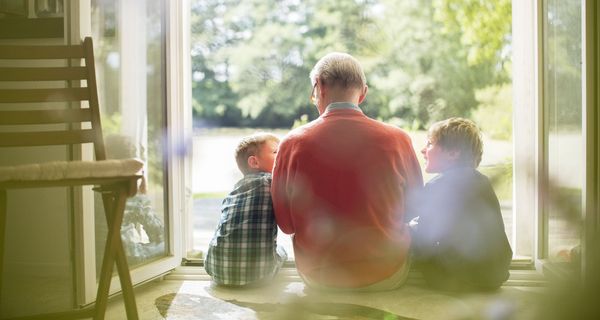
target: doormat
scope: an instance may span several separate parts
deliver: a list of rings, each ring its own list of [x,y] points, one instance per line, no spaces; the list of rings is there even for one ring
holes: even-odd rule
[[[318,320],[322,319],[339,320],[415,320],[417,319],[402,316],[383,310],[354,304],[325,302],[315,302],[305,298],[300,298],[287,303],[253,303],[234,300],[222,300],[214,298],[188,294],[179,294],[171,293],[160,297],[155,300],[155,304],[160,314],[166,319],[245,319],[278,320],[282,319],[297,320]]]
[[[253,320],[258,319],[255,312],[250,309],[246,308],[215,298],[189,294],[181,294],[171,293],[158,297],[155,301],[155,305],[163,319],[175,320],[196,319],[215,319],[232,320],[236,319],[247,320]]]

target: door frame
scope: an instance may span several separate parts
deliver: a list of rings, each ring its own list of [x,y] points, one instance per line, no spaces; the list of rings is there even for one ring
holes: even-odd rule
[[[168,235],[166,236],[167,256],[131,270],[132,281],[134,285],[142,283],[163,275],[181,264],[184,249],[183,224],[186,213],[190,208],[191,190],[184,177],[189,176],[189,160],[185,152],[188,148],[186,138],[191,130],[191,84],[189,80],[191,72],[189,50],[189,0],[181,1],[164,1],[164,22],[163,35],[165,43],[164,59],[166,103],[165,110],[166,123],[165,154],[166,171],[165,178],[165,189],[167,202],[165,218]],[[83,217],[74,221],[75,237],[75,251],[81,253],[75,256],[84,258],[76,260],[76,303],[81,306],[89,304],[95,301],[97,287],[96,276],[95,238],[93,205],[94,197],[90,189],[84,190],[74,203],[84,211]],[[65,19],[67,43],[79,42],[83,37],[91,35],[91,0],[67,0],[65,4],[68,19]],[[116,274],[111,281],[110,294],[118,293],[121,289],[119,280]],[[82,152],[83,159],[90,153],[83,147]]]

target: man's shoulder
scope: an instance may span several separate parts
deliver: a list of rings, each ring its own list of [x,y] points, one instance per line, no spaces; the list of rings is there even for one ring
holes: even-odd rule
[[[318,118],[310,122],[301,126],[295,128],[288,132],[282,139],[279,146],[281,151],[281,147],[288,147],[300,142],[304,141],[314,135],[315,130],[323,121],[319,118]]]
[[[401,139],[410,141],[410,137],[408,133],[404,130],[398,126],[394,125],[370,118],[367,118],[371,123],[373,127],[389,135],[395,139]]]
[[[411,136],[407,132],[400,128],[389,124],[384,124],[386,129],[387,135],[389,142],[393,142],[395,146],[406,152],[406,151],[411,150],[413,153],[413,145]]]
[[[319,117],[307,123],[293,129],[288,133],[288,136],[290,136],[294,137],[306,135],[311,133],[315,128],[319,127],[325,123],[323,119],[324,118]]]

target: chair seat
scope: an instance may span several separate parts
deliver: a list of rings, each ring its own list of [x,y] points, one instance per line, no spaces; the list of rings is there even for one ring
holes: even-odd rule
[[[126,159],[93,161],[61,161],[35,164],[31,164],[12,166],[0,166],[0,182],[16,182],[39,181],[52,181],[68,179],[72,180],[76,179],[114,177],[134,176],[139,174],[143,167],[144,163],[137,158]]]

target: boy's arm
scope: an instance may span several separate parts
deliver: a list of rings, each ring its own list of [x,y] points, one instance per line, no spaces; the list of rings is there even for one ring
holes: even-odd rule
[[[289,179],[288,165],[289,157],[286,157],[288,153],[286,149],[287,146],[283,140],[277,154],[273,170],[271,190],[271,194],[275,216],[277,224],[282,231],[287,234],[293,234],[295,231],[292,220],[289,204],[289,186],[293,184]]]

